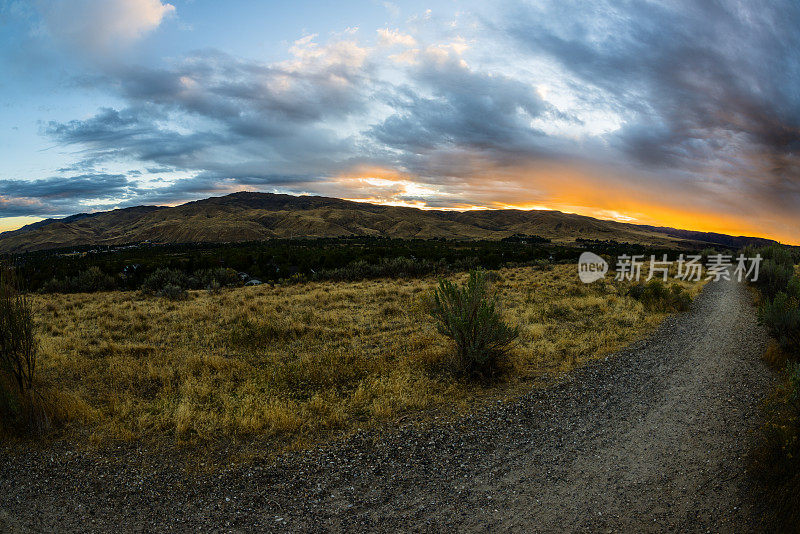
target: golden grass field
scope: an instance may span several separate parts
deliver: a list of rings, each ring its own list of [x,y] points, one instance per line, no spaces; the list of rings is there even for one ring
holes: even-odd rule
[[[224,290],[220,292],[194,291],[186,301],[172,301],[130,292],[35,296],[33,301],[41,344],[40,378],[59,392],[71,412],[67,435],[89,436],[91,442],[155,438],[197,443],[222,438],[257,436],[286,445],[300,444],[340,431],[385,421],[425,408],[465,408],[475,399],[507,394],[564,373],[590,359],[604,356],[649,333],[667,314],[646,311],[640,303],[622,294],[621,285],[610,280],[585,286],[578,280],[576,265],[559,265],[547,272],[527,267],[500,270],[496,287],[506,321],[520,327],[521,335],[511,351],[501,377],[488,386],[454,378],[447,363],[452,350],[448,340],[439,335],[426,312],[425,299],[436,285],[436,279],[378,280],[347,283],[322,282],[280,287],[261,286]]]

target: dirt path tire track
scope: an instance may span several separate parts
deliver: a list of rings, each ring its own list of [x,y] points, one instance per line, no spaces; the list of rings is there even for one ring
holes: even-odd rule
[[[35,452],[0,460],[0,530],[117,531],[334,531],[343,530],[398,531],[613,531],[750,532],[760,530],[758,505],[745,472],[744,458],[760,419],[760,403],[774,379],[760,358],[767,344],[746,288],[731,281],[709,284],[688,312],[668,319],[654,335],[611,358],[589,364],[550,388],[533,392],[511,403],[499,403],[453,422],[402,426],[391,432],[361,433],[347,440],[302,453],[285,455],[272,465],[250,465],[199,478],[179,473],[165,461],[145,464],[136,450],[109,464],[83,453]]]

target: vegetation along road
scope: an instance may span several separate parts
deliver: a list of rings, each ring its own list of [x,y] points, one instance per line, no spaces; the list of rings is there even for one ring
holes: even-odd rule
[[[340,442],[282,456],[270,463],[255,462],[205,474],[176,472],[167,461],[144,461],[131,450],[124,462],[100,462],[88,453],[39,451],[0,461],[0,530],[84,531],[89,530],[156,531],[370,530],[465,531],[759,531],[757,500],[751,496],[744,458],[759,419],[759,403],[771,385],[772,377],[760,358],[768,340],[757,323],[748,289],[734,282],[709,283],[688,312],[669,318],[652,336],[605,360],[591,362],[556,384],[513,401],[498,403],[456,420],[401,424],[392,430],[362,432]]]

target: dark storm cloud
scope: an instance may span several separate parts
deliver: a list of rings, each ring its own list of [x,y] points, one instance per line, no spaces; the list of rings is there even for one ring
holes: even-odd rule
[[[795,157],[800,144],[800,94],[796,90],[800,77],[800,4],[789,1],[751,4],[735,2],[593,3],[591,7],[570,2],[554,4],[539,9],[517,8],[504,29],[533,54],[550,57],[589,88],[600,88],[606,100],[614,104],[627,118],[627,124],[611,141],[633,158],[647,165],[668,167],[681,166],[691,167],[717,157],[726,157],[725,147],[741,152],[769,153]]]
[[[454,187],[463,195],[465,188],[459,187],[458,180],[468,186],[470,182],[484,180],[480,172],[486,166],[498,167],[523,166],[539,161],[551,161],[571,156],[574,152],[572,144],[545,133],[531,123],[556,120],[566,124],[580,125],[583,121],[571,113],[562,111],[541,98],[534,84],[495,72],[482,71],[469,65],[457,49],[434,47],[419,52],[416,62],[407,70],[409,83],[397,88],[383,98],[394,112],[365,132],[375,149],[372,155],[378,165],[403,170],[411,175],[424,176],[428,183]],[[438,206],[441,201],[430,197],[430,206]],[[398,198],[397,200],[413,201],[419,198]]]
[[[123,109],[103,109],[87,120],[48,124],[46,133],[63,144],[84,147],[86,161],[126,158],[167,169],[199,173],[194,181],[205,193],[222,191],[238,182],[242,184],[281,185],[287,175],[320,176],[322,171],[333,172],[344,167],[356,152],[353,140],[337,131],[334,122],[364,111],[367,98],[365,77],[370,68],[364,64],[361,50],[351,45],[337,43],[305,59],[299,50],[301,64],[289,62],[275,66],[243,61],[218,52],[198,53],[170,69],[128,68],[109,77],[105,83],[116,88],[130,105]],[[184,179],[175,188],[149,194],[142,189],[142,200],[169,198],[192,189]]]
[[[299,123],[304,123],[343,116],[363,109],[365,96],[358,91],[359,87],[368,80],[369,67],[362,63],[359,50],[340,44],[332,46],[327,55],[304,62],[301,69],[292,63],[269,65],[239,59],[217,51],[207,51],[193,55],[171,69],[128,69],[115,74],[123,94],[132,100],[174,106],[205,117],[222,120],[245,119],[250,115]]]
[[[148,125],[142,123],[141,119],[134,113],[129,110],[121,111],[110,108],[103,108],[93,117],[86,120],[74,120],[67,123],[50,122],[46,129],[46,133],[66,143],[79,143],[103,145],[117,142],[144,134],[148,132]]]
[[[82,201],[90,200],[104,206],[111,206],[102,202],[126,196],[135,185],[123,174],[84,174],[70,177],[53,177],[34,181],[0,180],[0,216],[65,214],[80,211],[79,207]]]
[[[154,182],[125,185],[126,203],[173,203],[245,187],[358,196],[355,187],[335,180],[357,169],[387,169],[435,188],[442,196],[406,194],[402,185],[382,192],[395,199],[441,205],[471,201],[483,204],[494,189],[529,191],[539,186],[523,177],[554,162],[590,170],[604,165],[604,171],[662,189],[667,184],[703,206],[721,205],[720,212],[739,214],[745,201],[753,203],[753,214],[773,210],[793,214],[800,206],[800,30],[800,3],[782,1],[759,5],[734,2],[550,2],[507,4],[477,27],[436,28],[437,36],[428,42],[418,36],[400,54],[343,40],[315,46],[310,37],[294,43],[287,61],[269,64],[246,60],[215,51],[202,51],[163,67],[121,66],[78,82],[106,88],[124,102],[119,108],[104,108],[88,119],[49,123],[43,131],[63,146],[75,148],[81,160],[62,171],[101,175],[104,162],[135,162],[172,184],[155,188]],[[28,194],[68,212],[78,210],[81,192],[62,197]],[[548,98],[539,86],[552,86],[556,98]],[[25,195],[0,189],[0,196]]]
[[[228,140],[222,135],[206,131],[182,133],[159,126],[157,122],[169,119],[168,113],[150,106],[146,107],[135,107],[119,110],[108,108],[101,109],[99,113],[90,119],[65,123],[50,122],[45,130],[47,134],[65,144],[72,145],[82,145],[91,151],[89,158],[92,163],[116,157],[127,157],[142,161],[149,161],[170,165],[185,166],[193,155],[207,146],[216,145],[224,145]]]
[[[0,217],[10,217],[23,216],[40,215],[57,214],[58,212],[51,206],[38,201],[32,202],[27,199],[13,198],[8,198],[0,197]]]
[[[107,151],[108,157],[121,155],[167,167],[198,172],[197,183],[211,193],[236,184],[269,187],[305,184],[345,171],[357,164],[397,165],[427,173],[434,168],[414,155],[422,150],[464,147],[496,153],[498,158],[546,151],[547,136],[529,126],[532,118],[567,116],[541,100],[532,86],[508,77],[477,72],[464,66],[457,53],[443,48],[421,53],[419,62],[409,71],[413,85],[393,86],[371,76],[371,67],[351,45],[334,44],[326,53],[297,65],[291,63],[267,66],[214,52],[199,53],[171,69],[128,69],[117,75],[115,84],[131,105],[124,110],[104,109],[88,120],[49,124],[47,133],[62,142],[91,148],[93,158]],[[376,100],[396,111],[371,128],[362,119]],[[193,133],[179,133],[164,127],[173,116],[193,118]],[[355,116],[364,130],[360,137],[342,134],[335,124]]]
[[[131,184],[125,175],[99,174],[88,174],[65,178],[57,177],[32,181],[0,180],[0,195],[18,197],[25,197],[45,199],[65,199],[106,198],[123,193]]]
[[[530,85],[507,77],[476,72],[461,64],[459,56],[452,52],[440,51],[436,54],[429,53],[409,72],[416,85],[403,87],[390,102],[396,112],[374,127],[369,132],[377,142],[393,148],[415,153],[440,147],[457,146],[506,152],[520,150],[528,152],[535,151],[542,142],[544,134],[530,126],[531,119],[556,114],[553,108],[541,100]],[[420,96],[419,91],[430,92],[431,97]]]
[[[290,187],[313,182],[316,177],[305,175],[285,175],[264,173],[260,174],[230,173],[222,174],[215,172],[202,172],[190,178],[177,180],[169,185],[155,189],[151,188],[142,188],[137,191],[139,199],[145,198],[148,203],[167,202],[178,201],[182,199],[206,196],[210,192],[229,192],[237,186],[251,186],[261,188]]]

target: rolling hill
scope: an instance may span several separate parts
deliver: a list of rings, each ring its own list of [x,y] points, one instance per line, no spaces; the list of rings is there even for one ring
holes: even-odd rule
[[[517,234],[536,235],[558,242],[569,242],[581,238],[645,244],[694,247],[710,244],[738,247],[750,243],[761,245],[775,242],[766,239],[725,235],[609,221],[555,211],[481,210],[458,212],[377,205],[324,197],[243,192],[186,203],[175,207],[140,206],[90,214],[80,214],[61,219],[48,219],[0,235],[0,253],[11,253],[86,245],[117,245],[142,242],[165,243],[254,241],[274,238],[380,236],[399,238],[444,238],[464,240],[483,239],[499,239]]]

